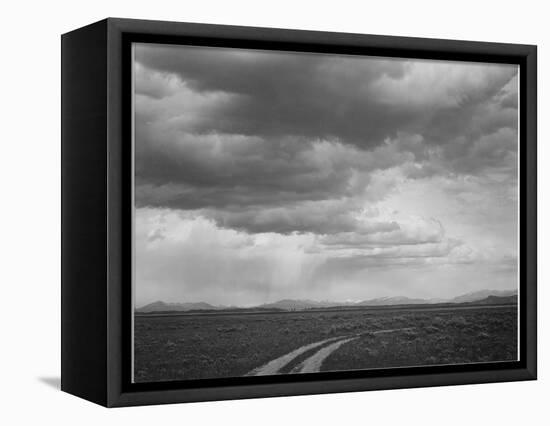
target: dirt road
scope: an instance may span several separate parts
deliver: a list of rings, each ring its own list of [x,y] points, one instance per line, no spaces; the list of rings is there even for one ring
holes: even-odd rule
[[[249,372],[247,376],[256,376],[282,374],[281,370],[291,362],[304,353],[311,352],[311,355],[294,368],[290,373],[310,373],[320,371],[322,365],[326,358],[343,345],[359,338],[363,335],[371,333],[375,334],[390,333],[400,331],[412,330],[415,327],[379,330],[335,337],[311,343],[298,348],[293,351],[275,359]]]

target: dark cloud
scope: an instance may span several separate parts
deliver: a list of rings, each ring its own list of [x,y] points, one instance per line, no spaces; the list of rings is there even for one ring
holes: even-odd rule
[[[150,45],[139,45],[136,49],[136,60],[142,65],[150,69],[179,76],[191,90],[202,92],[223,92],[237,95],[231,104],[213,108],[208,121],[195,123],[192,130],[197,133],[216,131],[222,133],[232,133],[278,137],[282,135],[304,136],[312,138],[338,138],[368,147],[380,143],[382,139],[395,131],[395,121],[404,122],[413,120],[415,112],[399,107],[389,107],[380,104],[375,96],[369,93],[369,84],[383,76],[400,79],[406,71],[406,61],[380,59],[369,61],[351,56],[330,56],[227,49],[182,47]]]
[[[400,151],[396,145],[382,146],[371,151],[365,151],[337,142],[288,138],[271,140],[240,135],[197,135],[166,131],[159,131],[156,138],[144,128],[136,138],[137,205],[153,205],[189,209],[213,207],[226,208],[242,208],[256,206],[270,206],[274,207],[306,201],[318,201],[344,198],[362,194],[370,181],[370,172],[398,165],[413,158],[412,154]]]
[[[498,94],[516,72],[513,67],[482,65],[471,65],[471,75],[453,77],[443,66],[439,78],[448,78],[448,84],[438,82],[438,86],[420,85],[416,83],[434,62],[430,63],[391,59],[328,55],[155,45],[139,45],[136,49],[136,60],[148,69],[179,77],[189,89],[201,93],[221,92],[235,95],[232,102],[212,107],[208,118],[187,125],[186,130],[196,133],[212,132],[270,137],[303,136],[310,138],[335,138],[367,148],[379,145],[386,137],[394,137],[398,131],[423,134],[428,142],[441,144],[460,135],[473,139],[504,124],[484,119],[474,124],[471,118],[482,115],[488,101]],[[149,85],[144,84],[137,93],[150,93]],[[511,112],[505,120],[511,126],[515,122]],[[431,75],[423,78],[429,85]],[[469,66],[463,64],[453,66],[459,68]],[[415,79],[410,83],[410,74]]]
[[[287,206],[230,211],[224,210],[204,211],[200,213],[214,219],[220,226],[254,233],[271,232],[283,234],[289,234],[297,231],[306,233],[325,234],[335,234],[345,232],[351,232],[363,235],[391,232],[399,229],[399,225],[395,221],[363,220],[360,216],[362,207],[356,200],[345,199],[341,200],[326,200],[315,202],[302,202]]]
[[[517,80],[515,67],[483,64],[460,64],[359,57],[157,45],[137,45],[136,50],[136,205],[199,211],[223,226],[252,232],[307,232],[331,234],[362,231],[364,224],[359,218],[364,207],[386,197],[402,179],[425,179],[435,175],[485,173],[490,169],[515,175],[517,154],[517,113],[512,100],[517,97]]]

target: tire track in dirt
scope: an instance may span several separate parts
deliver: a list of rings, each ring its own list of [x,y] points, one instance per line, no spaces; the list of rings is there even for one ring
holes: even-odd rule
[[[322,348],[316,352],[292,370],[292,373],[310,373],[319,372],[324,361],[335,351],[345,344],[359,338],[363,335],[370,332],[365,332],[363,333],[359,333],[354,336],[345,338]],[[409,328],[389,329],[375,331],[370,333],[375,334],[390,333],[398,331],[404,331],[411,330],[415,327],[407,327]]]
[[[333,341],[347,337],[348,336],[339,336],[315,342],[301,347],[293,351],[271,361],[253,370],[246,374],[248,376],[253,376],[270,375],[279,374],[280,370],[297,357],[306,352]]]
[[[319,350],[313,355],[305,360],[292,371],[292,373],[311,373],[320,371],[321,366],[325,359],[331,354],[344,344],[359,338],[359,336],[339,340]]]
[[[306,373],[319,371],[325,359],[342,345],[358,338],[366,334],[374,334],[389,333],[397,331],[403,331],[415,329],[413,327],[406,327],[408,328],[389,329],[367,332],[358,333],[330,338],[315,342],[302,346],[255,369],[246,374],[246,376],[256,376],[281,374],[281,370],[299,356],[329,343],[335,342],[320,349],[311,356],[307,358],[292,370],[291,373]]]

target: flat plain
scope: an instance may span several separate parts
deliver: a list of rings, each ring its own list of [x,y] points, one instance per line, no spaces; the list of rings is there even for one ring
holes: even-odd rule
[[[148,382],[295,373],[432,365],[457,364],[517,360],[517,305],[461,306],[395,307],[383,309],[337,309],[267,312],[231,312],[146,315],[136,315],[134,333],[134,381]]]

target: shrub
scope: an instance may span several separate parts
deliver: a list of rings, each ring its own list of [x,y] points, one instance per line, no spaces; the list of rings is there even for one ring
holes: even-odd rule
[[[455,316],[457,317],[453,317],[449,320],[449,324],[452,326],[461,328],[467,325],[468,325],[468,321],[462,316]]]

